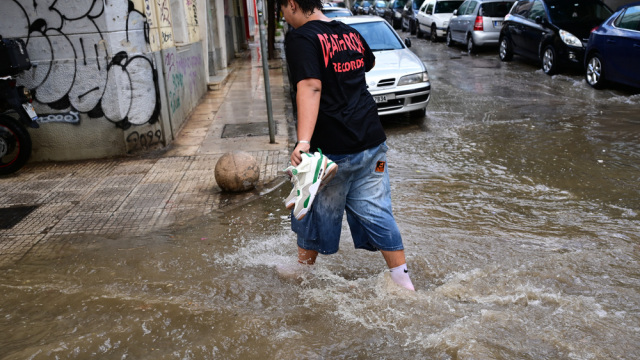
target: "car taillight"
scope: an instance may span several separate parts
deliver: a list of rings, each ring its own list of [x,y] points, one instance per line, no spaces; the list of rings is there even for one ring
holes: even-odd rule
[[[477,16],[475,20],[474,27],[474,31],[483,31],[483,17],[481,16]]]
[[[593,32],[599,29],[599,26],[594,27],[591,31],[592,32]]]

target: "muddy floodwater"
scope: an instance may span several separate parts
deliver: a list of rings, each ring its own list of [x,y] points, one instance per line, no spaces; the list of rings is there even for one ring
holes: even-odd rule
[[[383,118],[387,130],[394,211],[404,239],[409,267],[417,292],[398,290],[390,281],[380,254],[353,250],[345,221],[340,253],[321,257],[314,269],[295,279],[281,277],[275,267],[296,262],[295,236],[289,231],[290,217],[281,202],[291,189],[288,183],[252,203],[151,231],[146,236],[69,236],[68,243],[55,252],[40,252],[37,247],[16,264],[0,271],[0,359],[581,359],[640,359],[640,94],[628,89],[592,90],[578,72],[548,77],[536,65],[518,59],[510,63],[500,63],[496,50],[469,57],[461,49],[414,39],[413,50],[425,61],[431,75],[433,91],[427,114],[422,120],[399,116]]]

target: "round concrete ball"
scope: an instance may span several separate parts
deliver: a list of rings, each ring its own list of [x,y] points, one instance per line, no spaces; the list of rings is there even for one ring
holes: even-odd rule
[[[256,186],[259,178],[259,167],[255,158],[249,153],[242,151],[226,152],[217,162],[215,168],[215,178],[217,183],[222,190],[232,192],[239,192],[251,190]]]

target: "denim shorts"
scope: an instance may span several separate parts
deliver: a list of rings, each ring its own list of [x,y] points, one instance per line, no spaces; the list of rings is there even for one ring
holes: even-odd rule
[[[343,215],[345,211],[355,248],[373,251],[381,250],[390,251],[403,250],[402,238],[392,213],[389,180],[386,155],[388,148],[385,142],[377,146],[355,154],[339,155],[324,154],[338,165],[337,174],[317,195],[308,214],[301,220],[297,220],[292,215],[291,226],[298,238],[298,246],[303,249],[317,251],[323,254],[331,254],[338,251],[341,232]]]

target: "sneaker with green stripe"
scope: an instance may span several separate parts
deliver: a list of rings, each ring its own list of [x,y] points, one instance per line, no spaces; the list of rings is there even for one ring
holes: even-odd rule
[[[329,159],[327,157],[327,165],[322,177],[321,182],[319,189],[320,190],[334,177],[337,172],[338,166],[338,165]]]
[[[285,205],[288,209],[293,208],[293,215],[299,220],[303,219],[309,211],[317,193],[321,186],[325,185],[334,176],[338,166],[319,151],[312,154],[308,153],[302,153],[302,162],[295,167],[291,166],[285,170],[290,176],[294,186],[290,194],[285,200]]]

